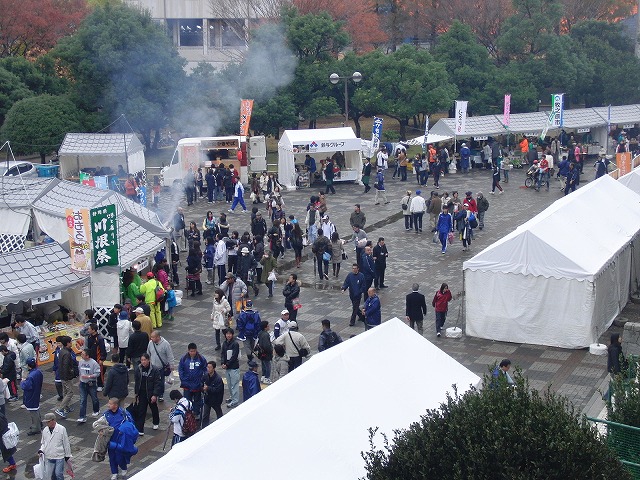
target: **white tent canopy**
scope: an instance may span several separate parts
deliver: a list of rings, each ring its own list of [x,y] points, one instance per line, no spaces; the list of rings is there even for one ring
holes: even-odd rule
[[[632,269],[632,257],[640,252],[640,196],[606,175],[556,202],[508,235],[491,245],[463,264],[465,291],[466,330],[469,335],[496,340],[582,349],[597,340],[623,308],[629,297],[631,284],[637,285],[640,273]],[[615,210],[610,204],[615,198]]]
[[[640,194],[640,168],[636,168],[629,173],[619,178],[618,181],[622,184],[629,188],[636,193]]]
[[[295,168],[295,163],[303,163],[306,154],[316,157],[315,153],[330,156],[336,152],[343,152],[345,158],[346,170],[355,171],[357,179],[359,179],[362,165],[361,152],[362,145],[360,139],[356,137],[352,127],[342,127],[338,128],[294,130],[285,130],[278,145],[278,181],[287,188],[295,188],[296,173]],[[319,162],[321,158],[315,158]]]
[[[429,144],[435,144],[452,139],[454,135],[448,136],[450,135],[440,135],[433,133],[429,132],[426,143],[424,140],[424,135],[408,140],[405,144],[412,145],[423,145],[424,143]]]
[[[394,429],[406,428],[428,409],[438,407],[446,398],[446,392],[452,392],[452,384],[456,384],[460,393],[481,381],[477,376],[396,318],[314,356],[301,366],[186,441],[177,445],[168,453],[132,478],[136,480],[200,478],[211,465],[211,452],[219,452],[225,459],[215,463],[215,478],[238,478],[243,476],[240,472],[260,472],[260,476],[269,479],[289,479],[303,477],[307,480],[351,480],[365,475],[364,464],[360,452],[369,450],[368,427],[379,427],[379,431],[392,437]],[[259,444],[259,454],[247,454],[247,449],[243,447],[252,436],[251,431],[274,437]],[[390,359],[377,363],[373,369],[366,365],[381,352],[386,352]],[[409,394],[397,394],[410,388]],[[415,378],[419,369],[420,379]]]
[[[144,147],[135,134],[105,133],[67,133],[59,150],[61,178],[65,179],[77,175],[79,171],[85,168],[110,167],[114,175],[117,171],[118,165],[122,165],[128,173],[144,172],[145,165]]]

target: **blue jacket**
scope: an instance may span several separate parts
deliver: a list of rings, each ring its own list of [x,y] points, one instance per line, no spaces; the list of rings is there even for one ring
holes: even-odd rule
[[[377,175],[377,185],[378,183],[377,189],[380,190],[385,190],[384,183],[384,177],[383,172],[378,172]]]
[[[569,166],[570,162],[566,159],[565,159],[558,164],[558,171],[559,175],[563,176],[567,176],[569,172]]]
[[[469,163],[471,152],[469,148],[465,146],[460,149],[461,166],[464,168],[468,168],[469,167]]]
[[[179,363],[179,375],[181,382],[180,387],[193,392],[198,392],[202,391],[202,379],[207,370],[206,369],[207,359],[197,352],[197,355],[192,359],[187,352],[181,359]]]
[[[437,225],[437,231],[440,233],[448,233],[453,231],[453,223],[452,218],[450,214],[440,213],[438,218]]]
[[[137,453],[138,449],[135,445],[139,434],[134,424],[132,417],[124,408],[119,408],[115,413],[108,409],[104,414],[109,426],[115,428],[109,443],[109,449],[123,454],[127,464],[130,463],[131,456]]]
[[[43,381],[43,374],[39,369],[35,368],[30,370],[27,378],[21,382],[20,386],[23,391],[23,403],[27,409],[35,409],[39,408]]]
[[[365,286],[365,280],[364,275],[360,272],[357,274],[350,272],[345,279],[343,284],[342,289],[343,290],[349,289],[349,296],[352,298],[357,298],[363,294]]]
[[[177,306],[177,301],[176,297],[175,292],[174,290],[168,290],[166,293],[166,301],[168,305],[169,309]]]
[[[257,372],[250,370],[243,375],[242,383],[243,387],[243,401],[246,401],[253,396],[260,392],[261,390]]]
[[[204,254],[204,260],[205,268],[209,269],[213,269],[214,267],[214,261],[215,251],[216,249],[214,244],[211,244],[206,247]]]
[[[55,374],[55,379],[56,381],[60,381],[59,367],[59,360],[60,348],[58,345],[55,350],[53,356],[54,354],[54,359],[53,370]]]
[[[379,298],[376,294],[372,297],[367,297],[364,303],[365,317],[365,321],[367,325],[375,326],[381,324],[381,306]]]
[[[261,329],[260,323],[262,322],[258,311],[250,310],[244,310],[239,316],[237,320],[237,330],[240,337],[244,337],[257,339],[259,333]]]
[[[361,257],[361,271],[365,278],[375,278],[376,268],[375,261],[372,256],[367,255],[364,252]]]

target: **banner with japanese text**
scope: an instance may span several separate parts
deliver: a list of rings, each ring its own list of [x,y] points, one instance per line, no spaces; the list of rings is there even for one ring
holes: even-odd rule
[[[248,134],[250,121],[254,100],[248,100],[245,99],[241,100],[240,113],[240,136],[247,136]]]
[[[383,119],[378,117],[374,117],[372,128],[372,148],[374,151],[378,149],[380,144],[381,134],[382,136],[383,123]]]
[[[466,133],[466,125],[467,109],[468,101],[455,101],[455,107],[456,105],[455,112],[456,117],[455,120],[455,134],[460,135]]]
[[[422,152],[425,153],[427,152],[427,146],[429,130],[429,115],[426,115],[425,122],[425,126],[424,139],[422,145]]]
[[[88,209],[66,209],[65,213],[69,239],[71,263],[70,267],[73,272],[85,275],[89,275],[91,270],[91,241],[89,224],[90,220]]]
[[[117,225],[116,209],[115,205],[108,205],[90,210],[90,223],[94,255],[94,265],[95,269],[107,266],[117,266],[119,262],[118,248]]]
[[[619,170],[619,178],[627,174],[631,171],[631,152],[625,152],[623,153],[616,153],[616,163]]]
[[[552,107],[551,120],[551,125],[555,128],[559,128],[563,126],[563,100],[564,94],[551,94]]]
[[[511,95],[509,94],[505,94],[504,99],[503,123],[504,126],[509,126],[510,124],[510,109]]]

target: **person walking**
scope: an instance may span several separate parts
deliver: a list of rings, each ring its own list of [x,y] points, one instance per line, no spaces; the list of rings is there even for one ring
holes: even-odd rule
[[[206,371],[206,366],[207,362],[206,358],[199,353],[196,344],[192,342],[188,344],[187,352],[181,359],[179,363],[179,370],[180,386],[183,390],[184,397],[193,403],[193,410],[196,417],[200,416],[202,401],[202,385],[201,381],[202,377]]]
[[[316,261],[319,278],[320,280],[329,279],[328,273],[329,265],[329,260],[331,259],[332,249],[331,243],[328,237],[324,235],[324,231],[321,227],[318,231],[318,236],[312,246],[312,251],[316,257]]]
[[[117,357],[119,363],[124,363],[127,356],[127,350],[129,343],[129,339],[133,331],[132,322],[130,321],[128,313],[122,310],[119,314],[118,320],[116,324],[116,337],[118,340],[118,352]]]
[[[169,416],[169,420],[173,428],[172,447],[176,444],[184,441],[187,437],[183,430],[187,412],[192,409],[192,402],[185,398],[179,390],[172,390],[170,393],[170,399],[176,402],[170,411]]]
[[[158,399],[159,403],[164,401],[165,382],[168,377],[171,381],[170,375],[175,362],[175,360],[171,345],[166,339],[162,337],[158,331],[153,331],[150,337],[150,340],[147,347],[147,353],[150,355],[151,365],[158,369],[161,375],[161,390]]]
[[[234,408],[239,405],[240,401],[239,396],[239,384],[240,380],[239,365],[240,346],[234,337],[234,332],[232,328],[228,328],[225,332],[225,340],[222,346],[221,355],[221,365],[224,370],[230,395],[226,403],[228,408]]]
[[[469,210],[469,204],[465,202],[463,205],[463,209],[455,215],[455,219],[457,223],[457,229],[459,233],[461,239],[463,243],[463,251],[467,251],[470,247],[473,236],[472,233],[472,228],[469,219],[471,213]]]
[[[410,327],[415,330],[421,335],[423,335],[423,321],[427,311],[425,296],[419,292],[419,284],[415,282],[412,286],[412,292],[406,295],[406,312],[405,310],[406,319],[409,323]]]
[[[364,303],[362,311],[365,318],[365,331],[381,324],[381,302],[376,292],[375,288],[369,288],[367,292],[368,296]]]
[[[286,353],[289,357],[289,373],[301,365],[304,357],[308,356],[310,351],[310,346],[307,340],[301,333],[297,331],[298,326],[296,321],[289,321],[288,324],[289,331],[285,334],[281,335],[274,341],[274,345],[280,345],[284,346]]]
[[[15,447],[7,448],[3,440],[3,436],[9,429],[8,425],[8,421],[4,413],[0,411],[0,452],[2,456],[3,461],[8,463],[8,465],[2,469],[2,473],[9,473],[17,470],[17,466],[15,460],[13,456],[18,449]]]
[[[410,205],[412,200],[411,198],[412,192],[409,190],[407,190],[405,196],[402,197],[401,202],[401,207],[404,219],[405,229],[406,231],[410,231],[413,227],[413,215],[410,210]]]
[[[384,181],[384,175],[383,171],[380,167],[377,172],[376,179],[374,186],[376,190],[374,199],[375,205],[379,205],[380,203],[378,199],[379,194],[385,204],[388,204],[389,202],[387,198],[386,193]]]
[[[91,323],[89,324],[86,348],[89,352],[89,356],[98,363],[100,370],[100,374],[97,378],[97,391],[102,391],[104,377],[103,362],[107,360],[106,341],[104,337],[99,333],[99,329],[96,323]]]
[[[255,349],[257,358],[261,363],[261,372],[262,370],[261,382],[265,384],[271,384],[271,368],[273,357],[273,346],[271,341],[271,337],[269,333],[269,322],[262,320],[260,326],[261,330],[259,332]]]
[[[432,305],[435,310],[436,323],[435,324],[437,337],[441,337],[441,331],[445,322],[449,303],[452,299],[452,295],[447,284],[443,283],[440,288],[436,293],[432,301]]]
[[[162,375],[159,370],[151,364],[150,356],[147,352],[141,355],[140,363],[135,371],[135,382],[134,391],[137,410],[135,417],[135,423],[140,436],[144,436],[144,426],[146,418],[147,407],[150,407],[152,415],[153,430],[157,430],[159,426],[159,420],[158,399],[162,391]]]
[[[70,411],[70,405],[73,398],[73,380],[78,377],[78,364],[75,353],[71,347],[72,339],[68,336],[61,336],[60,341],[62,345],[59,357],[59,373],[62,384],[63,397],[54,413],[65,419]]]
[[[250,360],[248,363],[249,370],[243,375],[242,383],[243,387],[243,402],[246,402],[250,398],[258,394],[261,390],[260,381],[258,378],[258,372],[257,374],[258,364],[254,360]]]
[[[362,170],[362,182],[365,187],[364,191],[363,193],[367,194],[370,189],[371,188],[369,184],[370,182],[371,172],[372,166],[370,162],[369,158],[365,158],[364,163]]]
[[[319,336],[318,345],[318,352],[321,352],[330,348],[342,342],[342,338],[335,332],[331,330],[331,325],[330,320],[324,318],[321,322],[322,327],[322,331]]]
[[[64,480],[64,465],[72,456],[69,438],[65,427],[57,423],[54,413],[46,413],[44,417],[45,428],[42,430],[41,445],[38,454],[44,458],[45,469],[44,474],[44,479],[49,480]]]
[[[207,371],[203,377],[203,391],[204,395],[203,410],[201,421],[201,428],[204,428],[210,424],[210,414],[212,408],[215,411],[217,419],[221,418],[223,414],[221,407],[224,395],[224,384],[221,377],[216,371],[216,361],[209,361],[207,364]]]
[[[259,262],[262,267],[260,275],[260,281],[267,285],[268,291],[268,298],[273,298],[273,286],[276,280],[273,280],[277,266],[277,259],[273,255],[271,249],[266,249]]]
[[[484,196],[482,192],[478,192],[477,197],[478,220],[478,224],[479,230],[483,230],[484,226],[484,219],[486,211],[489,209],[489,204],[488,200]]]
[[[211,314],[211,318],[215,335],[215,341],[216,345],[215,350],[217,351],[221,349],[221,339],[220,332],[228,326],[228,317],[231,311],[231,307],[222,290],[219,288],[215,290],[212,310]]]
[[[240,204],[243,210],[241,211],[246,214],[247,208],[243,199],[244,192],[244,188],[241,181],[237,180],[235,184],[233,198],[233,202],[230,209],[227,211],[233,213],[237,205]]]
[[[97,394],[97,380],[100,375],[100,365],[94,359],[89,356],[89,351],[86,349],[81,352],[81,359],[79,363],[80,383],[79,381],[80,399],[80,406],[79,417],[76,423],[86,423],[87,396],[91,396],[93,411],[92,417],[97,418],[100,414],[99,410],[100,406]]]
[[[431,197],[427,207],[427,213],[429,213],[429,225],[431,228],[431,232],[435,232],[437,219],[442,210],[442,200],[437,192],[431,192]]]
[[[326,186],[325,190],[325,194],[328,194],[330,190],[332,194],[336,194],[334,186],[333,188],[334,176],[334,165],[333,161],[329,158],[327,158],[324,171],[325,175]]]
[[[17,388],[16,354],[8,349],[6,344],[0,347],[0,352],[3,356],[2,366],[0,370],[3,380],[5,377],[8,381],[10,396],[7,400],[9,402],[18,401]]]
[[[362,255],[360,264],[361,266],[361,271],[364,276],[365,280],[365,290],[368,290],[371,286],[376,276],[376,263],[373,256],[372,247],[370,246],[366,246]]]
[[[415,196],[412,200],[409,208],[411,213],[413,217],[413,221],[415,233],[422,233],[423,219],[424,214],[426,211],[426,204],[425,199],[421,195],[421,191],[416,189]]]
[[[111,476],[111,480],[126,479],[131,458],[137,451],[135,444],[138,433],[133,425],[133,420],[130,414],[125,409],[121,408],[118,398],[110,398],[104,416],[109,426],[113,428],[113,433],[109,442],[108,453]],[[96,428],[98,421],[95,421],[93,427]]]
[[[443,210],[438,217],[436,228],[441,245],[441,253],[445,255],[448,240],[450,232],[453,232],[453,221],[452,216],[448,212],[449,208],[446,204],[442,206]]]
[[[366,289],[365,285],[365,277],[359,270],[358,264],[354,263],[352,265],[352,270],[345,279],[341,289],[342,293],[349,289],[349,295],[352,305],[352,311],[349,326],[355,326],[356,315],[361,322],[365,320],[360,308],[360,304],[363,294]]]
[[[141,330],[141,323],[137,320],[133,320],[132,325],[134,331],[130,336],[127,350],[127,354],[134,369],[139,363],[141,355],[147,350],[149,339],[149,334]]]
[[[295,321],[297,317],[297,312],[300,305],[299,301],[300,291],[300,287],[297,281],[297,274],[291,273],[289,277],[287,282],[284,287],[283,291],[283,295],[285,298],[284,306],[289,312],[291,321]]]
[[[569,194],[569,191],[574,192],[579,184],[580,178],[580,170],[576,163],[569,163],[569,169],[565,186],[564,193],[565,196]]]
[[[379,237],[378,241],[376,245],[373,249],[373,256],[375,263],[375,271],[374,286],[376,289],[381,288],[388,288],[388,286],[384,284],[385,276],[385,271],[387,267],[386,263],[388,256],[388,250],[385,241],[384,237]]]
[[[108,398],[118,398],[121,403],[128,397],[129,374],[127,366],[123,363],[117,363],[108,370],[103,391],[103,395]]]
[[[504,193],[504,191],[500,184],[500,177],[501,179],[500,169],[498,165],[493,163],[492,168],[492,187],[491,194],[495,194],[495,191],[496,187],[499,191],[499,195]]]
[[[40,433],[42,428],[42,419],[39,411],[42,388],[44,378],[42,373],[37,367],[36,358],[31,358],[27,360],[28,374],[26,378],[22,380],[20,386],[23,391],[23,403],[30,416],[31,422],[28,435],[35,435]]]

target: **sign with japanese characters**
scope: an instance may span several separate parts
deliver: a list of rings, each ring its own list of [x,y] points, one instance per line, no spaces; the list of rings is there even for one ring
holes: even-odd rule
[[[503,121],[503,125],[507,128],[510,124],[510,112],[511,98],[511,94],[505,94],[504,99]]]
[[[247,136],[248,134],[250,122],[254,100],[248,99],[242,99],[240,109],[240,135]]]
[[[455,101],[455,134],[457,135],[466,134],[466,125],[467,111],[468,101]]]
[[[372,128],[372,150],[376,150],[379,148],[383,125],[383,118],[378,117],[374,117]]]
[[[200,143],[203,149],[236,149],[240,148],[239,139],[217,139],[215,140],[204,140]]]
[[[40,295],[41,296],[31,298],[31,302],[32,306],[35,305],[44,303],[48,302],[61,300],[61,293],[63,292],[59,291],[61,292],[56,292]]]
[[[625,152],[623,153],[616,153],[616,163],[619,170],[619,175],[620,177],[625,175],[631,171],[631,152]]]
[[[558,128],[563,126],[563,109],[564,111],[563,100],[564,94],[551,94],[552,106],[552,111],[549,119],[552,127]]]
[[[91,241],[89,225],[89,209],[66,209],[65,213],[69,239],[71,263],[70,267],[73,272],[84,275],[89,275],[91,268]]]
[[[118,248],[117,225],[116,209],[115,205],[109,205],[96,208],[90,210],[90,224],[92,237],[94,265],[96,269],[101,267],[118,265],[119,261]]]

